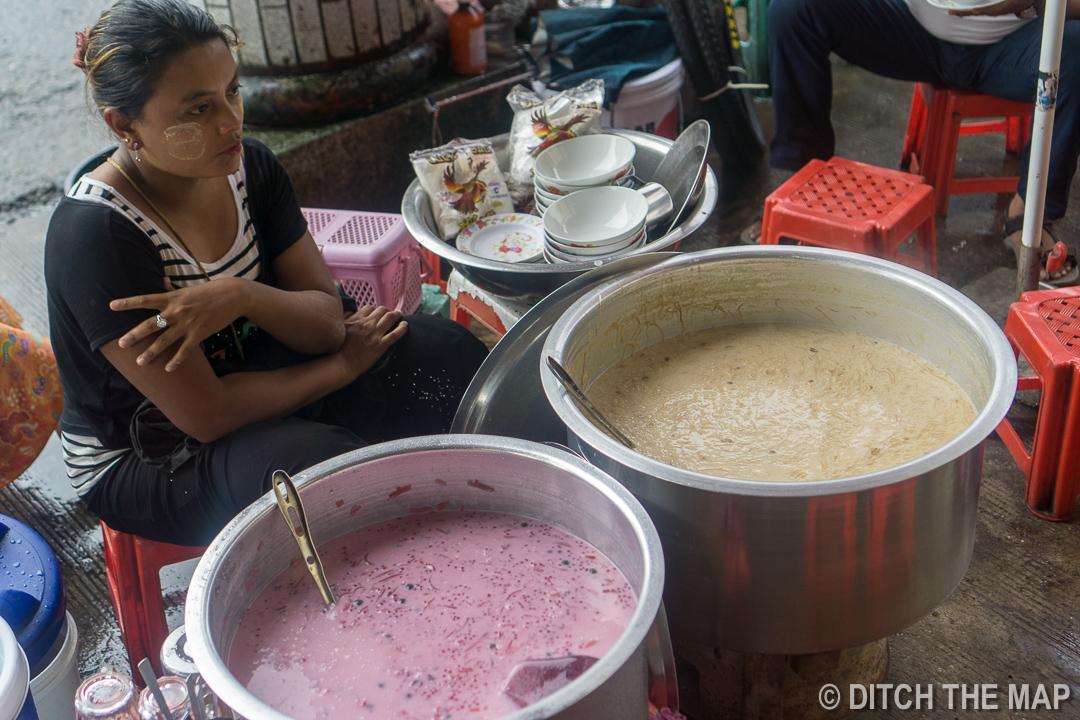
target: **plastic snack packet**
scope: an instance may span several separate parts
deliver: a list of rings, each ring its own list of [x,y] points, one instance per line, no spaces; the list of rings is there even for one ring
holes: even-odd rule
[[[410,159],[421,185],[429,196],[435,220],[442,239],[447,240],[480,218],[500,213],[513,211],[505,179],[497,163],[494,150],[489,140],[466,140],[458,138],[441,147],[410,153]]]
[[[510,135],[510,168],[508,176],[509,189],[516,202],[524,199],[532,193],[533,171],[536,157],[545,149],[563,140],[600,131],[600,123],[604,93],[604,80],[591,79],[578,86],[558,93],[546,99],[522,85],[517,85],[511,89],[507,99],[514,111]]]

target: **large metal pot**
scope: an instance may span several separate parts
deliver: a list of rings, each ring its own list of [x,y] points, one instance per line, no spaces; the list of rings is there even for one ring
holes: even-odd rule
[[[551,523],[589,542],[605,553],[626,576],[640,601],[628,627],[612,649],[578,679],[539,702],[509,716],[505,720],[646,718],[649,698],[677,707],[673,662],[661,600],[664,572],[659,537],[644,510],[625,489],[594,467],[566,451],[523,440],[479,435],[451,435],[416,438],[370,446],[320,464],[295,477],[317,545],[359,528],[410,513],[410,508],[432,506],[448,500],[451,507],[518,514]],[[217,695],[243,717],[261,720],[290,720],[288,716],[264,704],[237,681],[224,663],[241,616],[264,587],[299,554],[270,492],[244,510],[215,539],[198,564],[188,590],[185,614],[188,649],[203,677]],[[479,480],[494,492],[468,485]],[[408,493],[393,492],[404,485],[412,486]]]
[[[582,296],[551,329],[544,347],[585,387],[621,358],[665,338],[724,324],[783,321],[852,330],[897,344],[940,366],[964,389],[978,410],[976,419],[954,439],[925,456],[889,469],[847,478],[805,483],[771,483],[719,478],[670,466],[628,449],[599,430],[581,412],[542,362],[541,377],[547,398],[568,429],[569,444],[621,482],[643,503],[656,525],[664,546],[668,581],[664,594],[675,639],[739,651],[775,654],[815,653],[861,645],[897,632],[929,612],[957,586],[969,565],[973,546],[984,441],[1009,409],[1016,386],[1016,364],[1008,342],[991,318],[963,295],[929,276],[884,260],[832,250],[774,246],[709,250],[683,255],[601,284]]]
[[[482,289],[497,296],[536,302],[572,279],[617,258],[552,265],[544,263],[508,263],[489,260],[461,252],[451,243],[442,240],[437,231],[429,199],[418,180],[413,180],[403,198],[401,210],[407,229],[422,246],[447,261],[465,277]],[[698,229],[712,213],[718,197],[718,184],[712,169],[706,166],[705,179],[696,200],[671,232],[653,239],[641,248],[618,257],[643,254],[659,250],[671,249]],[[642,182],[650,182],[657,168],[673,142],[665,138],[631,130],[608,129],[607,132],[625,137],[636,144],[635,173]],[[508,167],[507,134],[492,139],[501,167]]]

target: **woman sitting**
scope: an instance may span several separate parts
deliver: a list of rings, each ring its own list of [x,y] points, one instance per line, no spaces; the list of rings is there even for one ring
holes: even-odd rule
[[[371,442],[447,431],[464,390],[487,353],[481,341],[450,321],[366,306],[348,314],[312,238],[284,169],[265,146],[242,137],[243,111],[232,31],[183,0],[120,0],[80,37],[75,57],[107,126],[120,142],[108,160],[77,181],[55,211],[47,235],[45,262],[52,340],[66,395],[60,428],[70,479],[86,505],[113,529],[188,546],[206,544],[237,513],[269,489],[273,470],[298,471]]]

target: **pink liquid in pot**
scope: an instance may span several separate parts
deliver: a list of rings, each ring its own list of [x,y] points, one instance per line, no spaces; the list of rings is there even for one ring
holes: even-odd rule
[[[244,615],[233,642],[228,665],[234,675],[260,700],[297,719],[408,718],[420,720],[481,720],[501,717],[520,708],[502,689],[515,666],[524,661],[575,655],[598,658],[612,647],[629,622],[637,603],[633,590],[617,568],[591,545],[561,530],[535,520],[506,514],[462,512],[425,514],[395,519],[357,530],[321,547],[319,552],[338,604],[326,610],[309,574],[297,561],[267,586]]]

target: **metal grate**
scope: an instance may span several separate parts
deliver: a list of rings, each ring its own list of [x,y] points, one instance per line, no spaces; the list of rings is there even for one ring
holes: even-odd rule
[[[1043,302],[1038,305],[1038,312],[1064,348],[1073,355],[1080,356],[1080,298],[1055,298]]]
[[[822,212],[842,215],[849,218],[881,217],[889,213],[911,190],[912,184],[902,180],[850,169],[829,163],[820,168],[816,174],[789,196],[789,201],[796,205]]]

